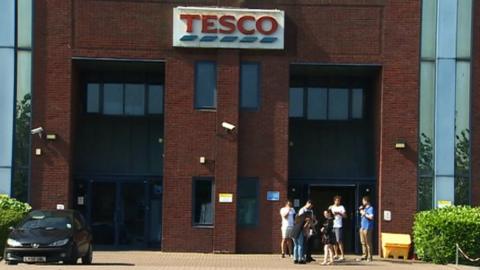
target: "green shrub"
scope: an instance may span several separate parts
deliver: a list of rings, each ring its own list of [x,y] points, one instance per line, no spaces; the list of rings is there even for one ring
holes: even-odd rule
[[[457,207],[449,207],[416,213],[413,230],[415,249],[419,258],[423,260],[441,264],[452,263],[455,261],[456,243],[470,256],[476,257],[480,256],[480,208],[473,208],[466,206],[461,206]]]
[[[5,195],[0,195],[0,255],[3,255],[4,246],[9,232],[9,227],[14,226],[23,219],[22,218],[31,210],[30,205],[20,202]]]

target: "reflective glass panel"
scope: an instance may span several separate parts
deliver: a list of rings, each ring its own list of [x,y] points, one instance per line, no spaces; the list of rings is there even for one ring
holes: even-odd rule
[[[100,85],[97,83],[88,83],[87,86],[87,113],[99,113],[100,111]]]
[[[18,42],[17,46],[21,48],[31,48],[32,40],[32,0],[17,0],[18,5],[17,10],[18,15],[17,22],[18,20],[17,42]]]
[[[109,115],[122,115],[123,113],[123,84],[107,83],[108,84],[104,84],[104,89],[103,106],[104,114]]]
[[[241,66],[241,77],[240,102],[241,108],[253,109],[257,109],[259,105],[259,65],[255,63],[243,63]]]
[[[329,90],[328,103],[328,116],[329,120],[347,120],[349,112],[349,93],[348,89],[340,88],[333,88]]]
[[[0,182],[0,194],[6,194],[10,195],[11,191],[11,169],[9,168],[0,168],[0,179],[2,179]]]
[[[148,87],[149,91],[148,98],[149,105],[148,112],[151,114],[162,114],[163,112],[164,94],[164,90],[163,85],[149,85]]]
[[[13,117],[14,105],[14,49],[0,49],[0,128],[0,166],[12,166],[12,149],[13,127],[13,123],[14,115]]]
[[[195,107],[201,109],[216,108],[216,64],[212,62],[198,62],[196,65],[195,93]]]
[[[5,46],[12,47],[14,46],[15,26],[15,0],[1,0],[0,3],[0,46]]]
[[[436,34],[437,4],[437,0],[422,0],[422,16],[421,21],[422,19],[421,42],[421,57],[435,59],[436,41]]]
[[[308,94],[307,107],[308,113],[307,118],[313,120],[327,120],[327,88],[308,88]]]
[[[303,97],[304,93],[304,89],[302,88],[290,88],[289,95],[289,116],[292,117],[303,117],[304,111],[304,99]]]
[[[213,213],[212,190],[212,180],[195,180],[194,183],[193,199],[194,203],[194,208],[193,210],[194,214],[194,218],[193,222],[197,225],[213,225],[213,217],[214,213]]]
[[[470,58],[471,54],[471,46],[472,40],[471,42],[472,24],[472,0],[458,0],[457,33],[457,58]]]
[[[145,115],[145,84],[125,84],[125,115]]]
[[[363,118],[364,104],[364,93],[363,89],[359,88],[357,89],[352,89],[352,99],[351,103],[352,109],[352,118],[355,119],[359,119]]]
[[[434,138],[435,104],[435,63],[423,61],[421,64],[420,77],[420,121],[419,132],[420,138],[419,161],[419,175],[433,175],[434,147]]]

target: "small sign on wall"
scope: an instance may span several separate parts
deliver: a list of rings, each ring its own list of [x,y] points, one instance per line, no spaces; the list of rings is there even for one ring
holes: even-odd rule
[[[231,193],[219,193],[219,203],[232,203],[233,201],[233,194]]]
[[[267,200],[270,201],[279,201],[280,199],[280,192],[276,191],[268,191],[267,194]]]

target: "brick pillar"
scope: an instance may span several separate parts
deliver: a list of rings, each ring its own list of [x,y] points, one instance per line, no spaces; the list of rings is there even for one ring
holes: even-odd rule
[[[217,62],[218,63],[217,78],[217,110],[215,164],[215,224],[213,244],[213,251],[220,253],[235,253],[236,249],[236,202],[237,198],[236,194],[237,186],[238,162],[239,96],[239,55],[238,51],[232,50],[219,50]],[[219,203],[219,193],[233,193],[233,203]],[[228,131],[223,128],[221,124],[224,121],[237,126],[233,131]]]

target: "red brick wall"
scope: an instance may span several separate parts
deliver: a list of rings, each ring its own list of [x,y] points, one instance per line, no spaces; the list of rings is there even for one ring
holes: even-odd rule
[[[299,0],[294,3],[288,0],[266,1],[220,1],[220,5],[239,6],[257,8],[278,8],[286,11],[286,51],[207,50],[201,49],[175,49],[171,47],[172,7],[184,5],[185,1],[137,1],[53,0],[36,3],[35,51],[34,126],[41,125],[48,131],[58,134],[59,140],[47,143],[34,138],[33,147],[42,147],[45,155],[32,158],[32,190],[34,207],[53,207],[57,202],[70,203],[71,172],[73,116],[75,105],[75,76],[71,56],[166,60],[165,87],[165,137],[163,247],[164,251],[278,252],[280,239],[278,211],[286,197],[288,178],[288,106],[289,64],[301,62],[329,64],[374,64],[383,66],[379,81],[377,112],[378,186],[379,201],[378,212],[391,209],[393,221],[379,223],[380,230],[388,232],[409,232],[416,207],[416,175],[418,104],[420,5],[417,0],[336,0]],[[260,177],[260,223],[255,229],[236,229],[236,204],[216,205],[215,228],[192,228],[192,180],[194,176],[215,176],[216,192],[236,192],[236,176]],[[194,65],[196,60],[216,60],[218,65],[218,108],[216,112],[197,111],[193,109]],[[238,63],[245,60],[262,62],[261,106],[258,112],[238,112]],[[222,121],[230,121],[238,126],[237,133],[227,135],[220,126]],[[281,202],[266,202],[266,193],[269,189],[281,191]],[[393,147],[396,138],[405,138],[409,149],[398,151]],[[197,5],[216,5],[218,1],[200,1]],[[211,161],[204,165],[199,163],[200,155]],[[252,245],[252,238],[258,244]]]

